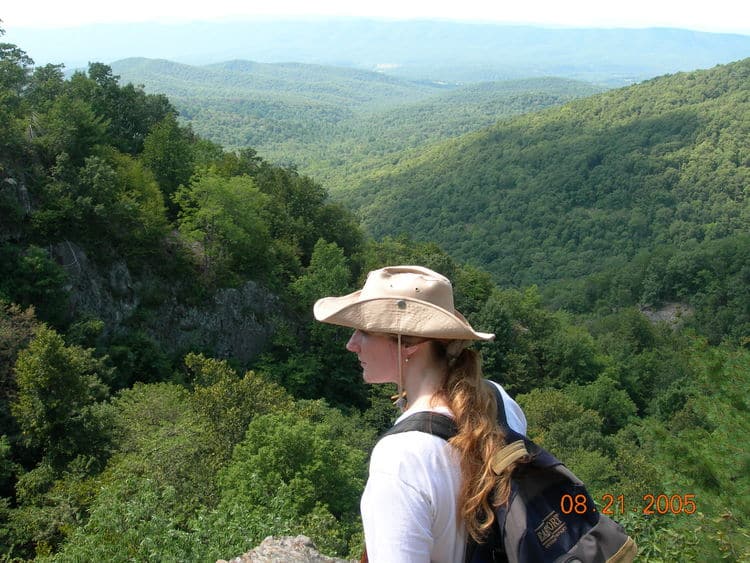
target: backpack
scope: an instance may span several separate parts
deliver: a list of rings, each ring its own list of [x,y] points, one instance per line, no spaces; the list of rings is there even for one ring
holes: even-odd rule
[[[524,436],[509,428],[500,390],[489,382],[495,392],[498,408],[498,422],[506,435],[506,445],[494,455],[493,470],[499,474],[521,457],[529,455],[530,461],[517,467],[511,477],[511,490],[508,502],[496,508],[493,529],[483,543],[477,544],[470,536],[467,544],[466,563],[544,563],[548,562],[563,563],[625,563],[633,560],[637,553],[636,544],[619,524],[597,510],[594,501],[580,480],[554,456]],[[387,431],[383,436],[416,430],[432,434],[447,440],[458,432],[453,418],[435,412],[420,412],[410,416]]]

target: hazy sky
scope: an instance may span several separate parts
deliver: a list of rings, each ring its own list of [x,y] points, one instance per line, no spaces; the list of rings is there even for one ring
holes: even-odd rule
[[[87,23],[149,21],[176,22],[188,20],[209,20],[271,16],[363,16],[400,19],[431,18],[570,26],[601,27],[676,27],[706,31],[733,32],[750,35],[750,0],[713,0],[706,2],[695,0],[514,0],[450,0],[228,0],[3,0],[0,16],[6,29],[17,27],[68,27]]]

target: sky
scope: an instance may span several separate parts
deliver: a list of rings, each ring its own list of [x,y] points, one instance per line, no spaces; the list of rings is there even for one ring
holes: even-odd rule
[[[269,17],[372,17],[392,19],[437,19],[532,24],[573,27],[673,27],[705,31],[750,34],[750,2],[746,0],[713,0],[706,2],[695,0],[481,0],[273,0],[129,0],[121,3],[103,0],[4,0],[0,10],[0,18],[5,29],[32,27],[68,27],[91,23],[156,21],[171,22]]]

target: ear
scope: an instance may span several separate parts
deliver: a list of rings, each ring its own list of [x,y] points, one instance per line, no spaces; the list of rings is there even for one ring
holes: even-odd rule
[[[424,347],[429,346],[429,341],[423,341],[418,343],[410,345],[404,346],[403,353],[402,351],[402,356],[407,359],[419,352],[420,349]]]

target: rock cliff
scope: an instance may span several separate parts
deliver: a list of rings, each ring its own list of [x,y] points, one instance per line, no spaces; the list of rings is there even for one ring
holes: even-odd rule
[[[199,304],[188,305],[179,301],[175,295],[167,296],[160,305],[149,304],[150,313],[141,322],[154,339],[170,350],[203,350],[218,358],[232,358],[244,365],[263,350],[273,331],[274,319],[281,315],[281,307],[278,298],[254,282],[248,280],[241,287],[220,289],[210,298]],[[116,331],[142,307],[144,285],[150,284],[146,273],[139,280],[133,276],[124,260],[115,261],[104,269],[93,264],[81,247],[70,241],[64,241],[50,247],[50,254],[66,271],[69,281],[65,289],[69,292],[70,313],[88,315],[102,320],[108,332]]]

